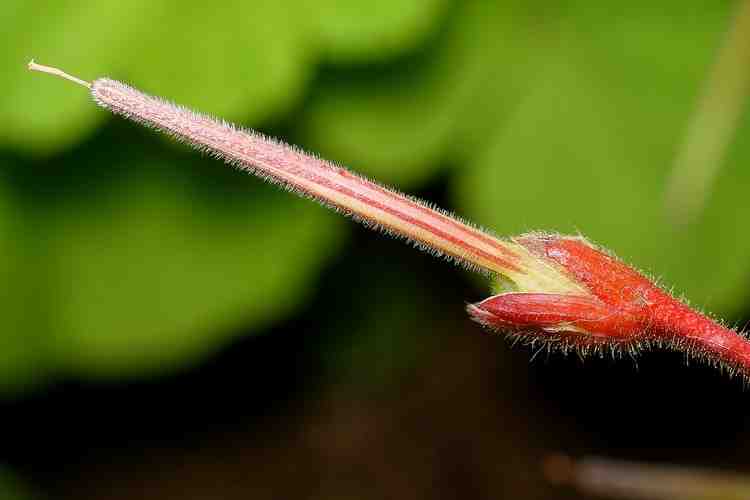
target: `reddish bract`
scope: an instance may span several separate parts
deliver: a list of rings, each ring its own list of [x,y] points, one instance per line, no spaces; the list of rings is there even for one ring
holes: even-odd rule
[[[747,377],[750,372],[750,346],[743,336],[692,309],[663,290],[637,271],[592,245],[582,238],[531,234],[514,239],[539,257],[560,268],[571,278],[585,287],[589,294],[585,295],[526,292],[510,292],[497,295],[468,307],[469,312],[474,319],[489,327],[515,332],[533,341],[541,340],[572,346],[608,345],[613,348],[624,347],[630,349],[651,343],[670,346],[701,357],[712,363],[726,367],[731,371],[738,370]]]

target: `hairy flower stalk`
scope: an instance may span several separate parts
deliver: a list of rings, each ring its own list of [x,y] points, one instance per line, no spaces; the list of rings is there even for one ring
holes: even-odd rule
[[[200,150],[222,159],[234,166],[326,204],[369,225],[410,240],[422,248],[502,279],[507,291],[467,307],[471,317],[485,326],[502,330],[531,344],[587,352],[632,352],[652,344],[669,346],[697,356],[750,378],[750,343],[742,336],[684,305],[636,271],[581,238],[539,233],[533,233],[510,239],[499,239],[440,210],[267,136],[226,123],[148,95],[118,81],[101,78],[90,83],[53,68],[30,62],[30,69],[54,74],[87,87],[96,103],[116,114],[168,134]]]

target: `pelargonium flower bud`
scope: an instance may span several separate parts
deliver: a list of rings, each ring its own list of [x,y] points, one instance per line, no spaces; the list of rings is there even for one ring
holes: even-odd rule
[[[468,311],[472,318],[484,325],[536,343],[584,352],[606,348],[618,352],[622,349],[633,351],[652,344],[671,346],[750,378],[750,341],[680,302],[635,270],[581,238],[541,233],[533,233],[510,239],[497,238],[443,211],[356,174],[344,168],[259,133],[241,128],[146,94],[126,84],[106,78],[88,82],[51,67],[39,65],[31,61],[29,69],[53,74],[87,87],[95,102],[115,114],[160,131],[223,160],[236,167],[323,203],[370,226],[410,240],[420,247],[512,284],[513,289],[469,306]]]
[[[730,373],[739,370],[745,377],[750,371],[750,345],[745,337],[696,311],[674,297],[640,273],[581,237],[570,237],[551,234],[532,233],[514,239],[547,265],[556,267],[575,283],[580,284],[584,292],[559,293],[538,288],[533,289],[523,288],[493,296],[467,308],[473,319],[491,328],[506,330],[531,342],[540,341],[583,350],[606,348],[633,351],[653,343],[685,351],[728,369]]]

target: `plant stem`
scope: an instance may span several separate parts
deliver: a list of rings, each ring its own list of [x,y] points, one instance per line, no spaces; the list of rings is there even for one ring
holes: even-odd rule
[[[750,342],[744,337],[686,306],[639,273],[582,238],[540,233],[533,233],[510,239],[497,238],[440,210],[356,174],[344,168],[254,131],[246,130],[141,92],[123,83],[106,78],[99,78],[90,83],[51,67],[39,65],[31,61],[29,69],[56,75],[87,87],[98,104],[114,113],[170,135],[234,166],[325,204],[370,226],[413,241],[417,246],[492,275],[502,275],[511,282],[510,290],[468,307],[469,314],[481,324],[549,346],[572,348],[582,353],[602,351],[602,347],[633,352],[650,344],[665,345],[694,355],[747,377],[750,373]]]

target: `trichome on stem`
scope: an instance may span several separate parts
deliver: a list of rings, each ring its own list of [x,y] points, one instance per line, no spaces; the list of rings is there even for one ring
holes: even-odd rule
[[[105,77],[88,82],[51,67],[39,65],[31,61],[28,69],[54,74],[87,87],[96,103],[116,114],[162,132],[235,166],[297,193],[317,200],[370,226],[412,241],[419,247],[511,284],[509,290],[467,307],[468,313],[477,322],[534,346],[586,353],[632,353],[652,345],[669,347],[697,357],[746,379],[750,378],[750,340],[682,303],[640,273],[583,238],[547,233],[532,233],[510,238],[498,238],[447,213],[282,142],[251,130],[246,130],[141,92],[123,83]]]

